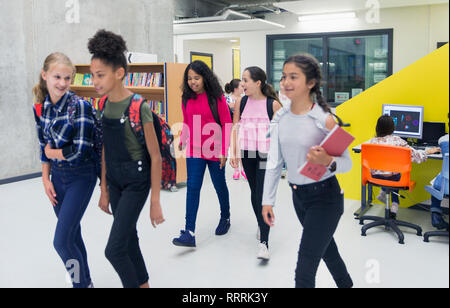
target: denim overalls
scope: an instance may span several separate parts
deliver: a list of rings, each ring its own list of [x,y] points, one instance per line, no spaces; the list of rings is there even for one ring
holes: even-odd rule
[[[136,227],[138,219],[148,197],[151,185],[150,161],[146,158],[138,161],[133,161],[127,149],[125,142],[125,125],[130,125],[127,121],[129,107],[121,119],[109,119],[102,115],[104,149],[105,153],[107,186],[109,191],[110,202],[114,220],[105,252],[106,256],[118,274],[125,288],[136,288],[148,282],[149,278],[140,248]]]

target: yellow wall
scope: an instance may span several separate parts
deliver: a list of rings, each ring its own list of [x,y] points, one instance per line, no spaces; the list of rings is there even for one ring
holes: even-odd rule
[[[377,120],[381,115],[383,104],[415,105],[424,106],[424,121],[435,122],[448,122],[449,102],[449,43],[406,68],[400,71],[338,107],[337,114],[352,125],[347,130],[356,138],[351,147],[358,145],[374,137]],[[421,164],[413,164],[412,179],[417,182],[416,190],[407,194],[407,199],[401,199],[401,207],[407,207],[426,200],[430,198],[424,187],[441,170],[442,161],[430,160]],[[353,164],[353,170],[346,174],[339,175],[339,179],[347,199],[361,200],[361,159],[360,154],[351,153]]]

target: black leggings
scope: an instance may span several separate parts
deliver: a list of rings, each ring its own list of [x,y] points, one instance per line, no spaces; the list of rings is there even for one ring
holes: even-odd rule
[[[296,272],[296,288],[315,288],[315,278],[320,261],[323,259],[332,275],[336,283],[339,288],[349,288],[353,286],[353,282],[341,257],[333,237],[344,210],[344,197],[341,193],[340,186],[336,177],[335,177],[316,183],[298,186],[291,184],[295,209],[298,217],[303,227],[303,233],[299,250],[297,267]]]
[[[262,202],[266,167],[267,159],[267,154],[262,153],[258,152],[244,151],[242,153],[242,163],[245,173],[247,177],[251,192],[251,200],[254,212],[256,216],[261,235],[260,239],[261,243],[265,242],[268,247],[268,243],[270,228],[264,221],[262,214]]]

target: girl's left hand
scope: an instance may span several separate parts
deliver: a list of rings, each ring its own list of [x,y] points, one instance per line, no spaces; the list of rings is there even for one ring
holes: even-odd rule
[[[51,153],[52,155],[51,151],[52,149],[50,144],[47,144],[44,149],[45,154],[47,158],[51,159],[54,157],[51,157]]]
[[[326,166],[330,164],[333,159],[333,157],[327,154],[327,153],[322,147],[318,146],[313,146],[315,147],[312,147],[307,155],[307,160],[312,163],[321,165]]]
[[[152,201],[150,207],[150,219],[153,227],[155,228],[158,226],[157,225],[161,224],[166,221],[165,220],[163,216],[163,215],[160,202],[158,201]]]
[[[227,161],[227,157],[221,157],[220,160],[220,169],[223,169],[225,166]]]

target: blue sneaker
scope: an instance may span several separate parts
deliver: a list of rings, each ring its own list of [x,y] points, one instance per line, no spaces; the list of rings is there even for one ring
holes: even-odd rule
[[[187,230],[181,230],[180,232],[181,234],[179,238],[177,238],[173,239],[173,244],[177,246],[188,247],[196,247],[195,237],[192,232],[192,236],[191,233],[191,232]]]
[[[230,223],[230,219],[220,219],[220,221],[218,226],[216,229],[215,234],[218,235],[223,235],[227,233],[231,225]]]

